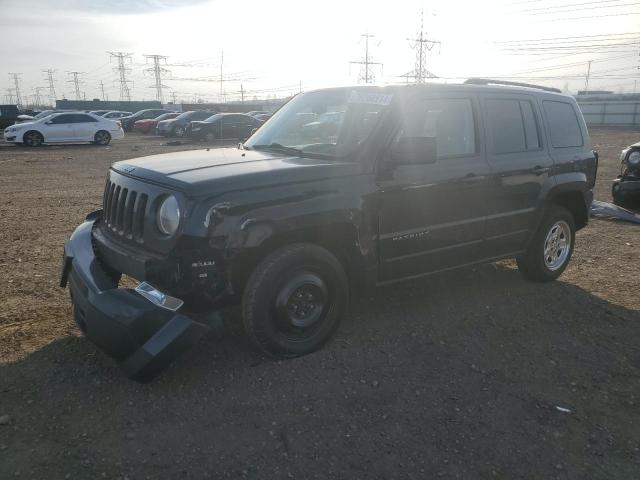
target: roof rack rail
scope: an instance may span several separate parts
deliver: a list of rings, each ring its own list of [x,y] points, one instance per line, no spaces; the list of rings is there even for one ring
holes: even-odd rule
[[[491,79],[479,78],[469,78],[464,82],[465,84],[480,85],[502,85],[523,87],[534,88],[557,93],[562,93],[560,89],[532,84],[526,83],[508,81]]]

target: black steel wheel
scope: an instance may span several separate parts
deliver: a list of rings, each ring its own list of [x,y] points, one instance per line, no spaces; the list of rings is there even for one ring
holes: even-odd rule
[[[98,145],[105,146],[109,144],[111,140],[111,136],[108,131],[101,130],[96,133],[94,137],[94,144]]]
[[[42,134],[36,131],[29,131],[24,134],[23,138],[23,142],[25,146],[34,147],[38,147],[42,145],[44,141]]]
[[[308,354],[318,349],[330,338],[339,324],[347,305],[349,296],[347,277],[342,266],[335,256],[323,248],[307,244],[293,244],[273,252],[258,265],[248,280],[242,300],[242,318],[245,331],[258,347],[272,355],[280,357],[293,357]]]

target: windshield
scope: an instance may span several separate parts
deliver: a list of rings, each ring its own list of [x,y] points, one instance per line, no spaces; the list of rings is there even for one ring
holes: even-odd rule
[[[211,123],[222,117],[222,115],[218,114],[213,114],[213,115],[203,120],[204,122]]]
[[[182,113],[176,117],[176,120],[183,120],[191,118],[196,112],[194,111],[188,111]]]
[[[306,152],[332,156],[344,156],[350,154],[365,141],[391,102],[392,96],[378,88],[373,89],[339,89],[319,91],[302,94],[293,99],[282,108],[243,145],[247,148],[264,149],[290,148],[298,150],[302,155]]]
[[[43,111],[34,117],[34,119],[40,119],[48,116],[54,113],[53,111]]]

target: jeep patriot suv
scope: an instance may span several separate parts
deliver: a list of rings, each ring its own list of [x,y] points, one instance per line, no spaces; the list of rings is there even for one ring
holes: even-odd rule
[[[597,167],[597,155],[592,151],[586,125],[574,99],[553,89],[472,78],[462,85],[363,86],[317,90],[295,96],[238,148],[170,153],[114,163],[108,173],[102,209],[89,214],[65,244],[61,286],[69,284],[75,320],[86,336],[119,361],[131,378],[148,381],[209,329],[212,313],[226,309],[240,312],[236,321],[259,348],[276,357],[293,357],[313,352],[329,339],[338,326],[352,292],[473,264],[514,257],[524,277],[536,281],[551,281],[561,275],[571,257],[576,231],[587,225]],[[136,288],[119,288],[123,274],[139,282]],[[317,123],[330,116],[336,121]]]

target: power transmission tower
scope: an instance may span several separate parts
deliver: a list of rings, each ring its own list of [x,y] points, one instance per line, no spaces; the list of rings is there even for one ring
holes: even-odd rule
[[[55,80],[53,76],[56,70],[50,69],[46,69],[41,71],[47,74],[46,79],[48,83],[49,93],[49,99],[52,106],[55,107],[56,97],[55,84]]]
[[[427,52],[432,50],[435,45],[440,45],[439,41],[428,39],[424,31],[424,10],[421,11],[420,29],[416,38],[406,40],[413,42],[412,48],[416,49],[415,69],[412,76],[414,77],[416,83],[424,83],[426,78],[434,78],[437,76],[427,70],[426,66],[427,64],[426,60]]]
[[[12,89],[10,88],[5,91],[7,92],[5,96],[5,97],[8,104],[14,104],[14,89]]]
[[[224,54],[224,50],[221,50],[221,54],[220,73],[220,99],[219,101],[223,102],[226,100],[226,96],[223,89],[223,81],[224,83],[223,74]]]
[[[373,83],[375,80],[375,75],[373,71],[372,66],[377,65],[383,66],[383,63],[373,61],[369,53],[369,39],[375,36],[367,33],[361,35],[365,40],[365,54],[363,59],[359,61],[351,61],[350,64],[358,64],[362,66],[361,71],[364,71],[360,75],[359,81],[362,80],[366,83]]]
[[[588,92],[589,81],[591,65],[592,61],[591,59],[589,62],[588,60],[588,66],[585,81],[585,94],[589,93]]]
[[[21,106],[22,104],[21,94],[20,89],[19,82],[20,84],[20,73],[10,73],[8,74],[12,77],[14,84],[14,91],[16,100],[16,104]]]
[[[66,82],[73,84],[75,93],[75,99],[78,100],[82,100],[82,95],[80,89],[80,82],[78,76],[84,72],[70,71],[68,71],[67,74],[72,76],[72,78]]]
[[[130,101],[131,97],[129,87],[129,81],[126,76],[131,69],[125,66],[125,60],[131,61],[132,53],[116,52],[106,52],[110,54],[110,59],[117,58],[118,66],[114,68],[114,71],[118,72],[119,76],[120,88],[120,100]]]
[[[176,91],[172,91],[171,94],[172,102],[174,105],[177,104],[177,93]]]
[[[34,102],[36,107],[39,107],[40,105],[41,100],[41,96],[40,92],[43,90],[46,90],[46,87],[36,87],[34,88],[35,96],[34,94],[35,99]]]
[[[167,86],[162,84],[162,78],[171,72],[167,69],[160,66],[161,61],[163,61],[166,63],[167,56],[157,55],[143,55],[147,59],[153,59],[153,67],[144,70],[146,71],[144,72],[153,73],[155,80],[155,85],[150,88],[156,88],[156,99],[162,103],[164,103],[163,92],[162,88]]]
[[[107,99],[104,88],[104,84],[102,80],[101,80],[99,84],[101,90],[102,100],[104,101],[108,100]]]

